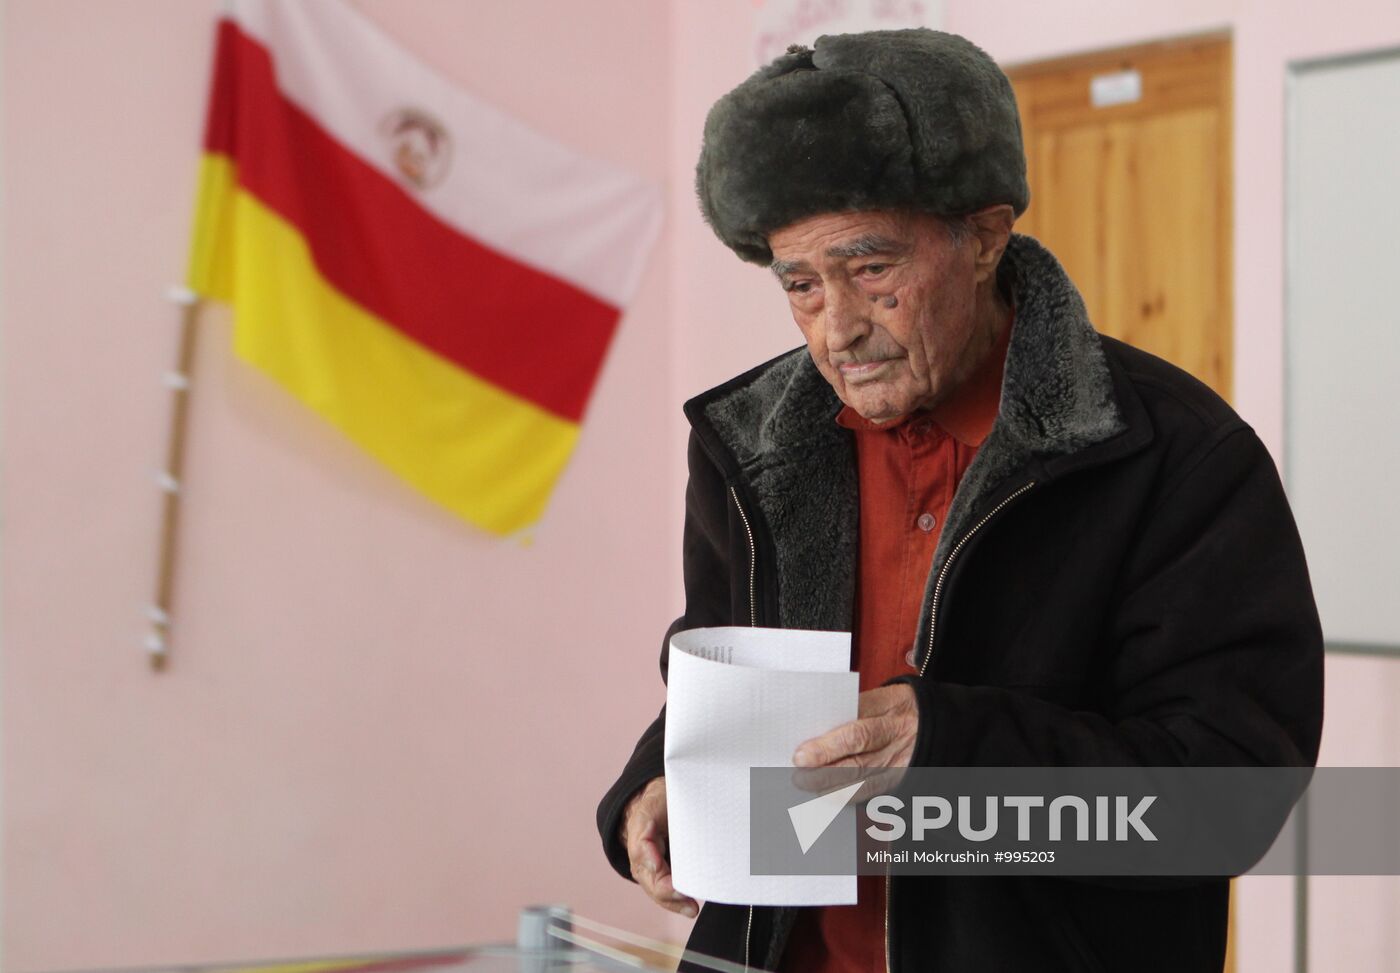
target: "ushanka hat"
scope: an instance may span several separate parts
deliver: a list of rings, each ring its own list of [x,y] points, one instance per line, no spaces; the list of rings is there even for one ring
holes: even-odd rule
[[[1012,205],[1018,217],[1030,202],[1019,117],[1010,81],[986,53],[961,36],[924,29],[821,36],[812,48],[794,46],[719,100],[708,114],[697,172],[697,190],[703,215],[720,239],[745,260],[765,265],[772,261],[767,234],[804,218],[826,212],[888,208],[912,209],[942,216],[958,216],[998,202]]]

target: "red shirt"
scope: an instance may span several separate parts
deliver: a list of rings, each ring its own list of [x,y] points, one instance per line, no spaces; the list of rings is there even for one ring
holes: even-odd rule
[[[877,688],[892,678],[914,672],[912,651],[926,583],[943,523],[958,484],[993,425],[999,405],[1004,361],[1010,335],[1009,326],[987,360],[948,401],[932,411],[916,413],[882,424],[871,423],[846,406],[835,421],[855,434],[860,500],[860,538],[852,664],[858,672],[861,691]],[[883,973],[885,889],[883,876],[859,876],[857,905],[802,910],[780,968],[791,973]]]

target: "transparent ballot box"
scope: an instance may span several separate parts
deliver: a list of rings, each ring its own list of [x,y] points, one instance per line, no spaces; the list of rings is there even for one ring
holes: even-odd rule
[[[740,966],[717,959],[691,954],[672,944],[664,943],[579,916],[562,906],[534,906],[520,911],[515,941],[475,945],[429,951],[407,951],[348,956],[290,958],[219,963],[195,963],[161,967],[130,967],[91,971],[85,973],[421,973],[621,973],[665,973],[675,971],[682,957],[694,967],[724,973],[744,973]]]

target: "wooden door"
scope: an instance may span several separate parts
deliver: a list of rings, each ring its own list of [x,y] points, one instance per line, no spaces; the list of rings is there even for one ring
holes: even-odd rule
[[[1231,43],[1228,37],[1213,36],[1158,43],[1022,66],[1008,70],[1021,110],[1032,202],[1015,229],[1039,238],[1058,256],[1084,297],[1092,321],[1099,330],[1179,364],[1229,399],[1232,373],[1232,272]]]

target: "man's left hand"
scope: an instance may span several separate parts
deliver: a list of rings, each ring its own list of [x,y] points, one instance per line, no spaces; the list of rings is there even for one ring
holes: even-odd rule
[[[792,760],[798,768],[855,767],[875,769],[909,767],[918,730],[918,710],[914,691],[909,685],[901,683],[859,693],[858,718],[799,745]]]

